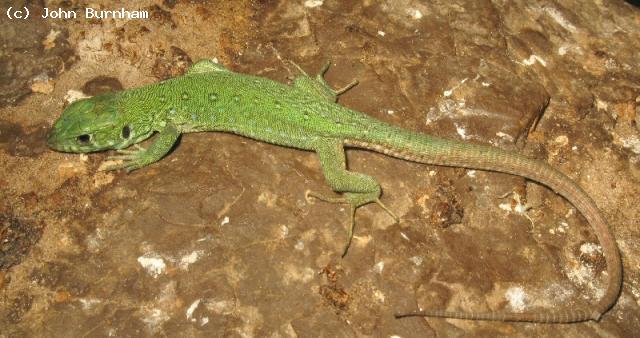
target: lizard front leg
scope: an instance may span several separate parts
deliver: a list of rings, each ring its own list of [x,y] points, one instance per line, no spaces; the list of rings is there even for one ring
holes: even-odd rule
[[[104,170],[113,170],[124,169],[128,172],[138,169],[158,161],[166,155],[171,149],[180,135],[179,131],[173,124],[167,124],[156,136],[155,140],[147,150],[137,145],[134,145],[139,149],[133,150],[126,150],[122,149],[117,151],[120,155],[109,156],[106,160],[120,160],[124,162],[120,163],[107,166]]]
[[[344,149],[341,141],[333,139],[323,139],[318,142],[314,148],[319,157],[325,178],[330,187],[337,192],[342,193],[342,197],[327,197],[314,192],[307,192],[307,196],[315,197],[326,202],[348,204],[350,208],[350,223],[348,230],[347,242],[344,249],[342,256],[346,255],[352,239],[355,222],[355,211],[359,207],[372,202],[379,205],[398,222],[398,217],[394,214],[380,201],[381,189],[379,184],[373,177],[360,173],[348,171],[346,167],[346,162]]]

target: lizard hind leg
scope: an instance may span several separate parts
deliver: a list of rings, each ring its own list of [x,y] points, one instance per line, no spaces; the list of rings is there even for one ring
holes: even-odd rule
[[[353,230],[355,226],[355,210],[361,206],[371,203],[379,204],[397,223],[398,217],[380,201],[381,189],[379,184],[370,176],[359,173],[348,171],[346,168],[346,162],[345,155],[342,143],[338,140],[324,139],[326,140],[319,141],[314,150],[318,153],[326,181],[333,190],[343,194],[339,197],[329,197],[313,192],[306,192],[305,198],[314,197],[325,202],[345,204],[349,205],[350,211],[350,224],[348,228],[347,241],[342,256],[345,256],[349,248],[353,235]]]
[[[335,90],[324,81],[324,75],[330,66],[330,61],[327,61],[316,76],[315,78],[309,76],[296,64],[292,62],[292,63],[299,71],[301,75],[298,75],[293,82],[294,87],[296,87],[306,92],[311,95],[330,102],[336,102],[339,96],[358,84],[358,80],[355,80],[340,89]]]
[[[334,90],[327,84],[324,78],[325,73],[327,72],[331,65],[331,61],[327,60],[319,72],[316,76],[316,81],[326,88],[328,90],[333,93],[337,101],[337,97],[341,95],[358,84],[359,82],[356,78],[351,82],[345,86],[340,89]]]

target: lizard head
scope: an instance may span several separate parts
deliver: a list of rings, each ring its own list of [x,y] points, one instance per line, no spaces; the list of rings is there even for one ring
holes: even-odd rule
[[[129,121],[127,114],[119,110],[118,99],[118,93],[107,93],[76,101],[67,107],[55,123],[47,138],[47,143],[50,148],[60,151],[82,153],[99,151],[109,149],[122,149],[149,136],[151,131],[136,130],[134,121]]]

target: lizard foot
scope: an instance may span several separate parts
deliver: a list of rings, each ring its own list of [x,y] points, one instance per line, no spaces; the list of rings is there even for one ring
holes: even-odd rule
[[[115,151],[119,154],[106,157],[106,161],[123,161],[120,163],[112,164],[108,165],[101,170],[106,171],[110,171],[115,170],[124,169],[128,172],[144,167],[148,164],[147,157],[147,150],[139,145],[135,144],[135,150],[121,149]]]
[[[322,194],[307,190],[306,192],[305,190],[305,198],[309,203],[311,200],[311,198],[315,198],[322,201],[330,203],[343,204],[348,204],[348,202],[342,197],[329,197]]]
[[[387,206],[380,201],[380,199],[376,199],[374,202],[380,206],[389,216],[393,218],[396,223],[399,223],[400,219],[397,215],[390,210]]]
[[[374,195],[365,193],[344,193],[344,195],[340,197],[330,197],[311,191],[306,190],[305,193],[305,199],[309,202],[311,197],[315,198],[328,203],[345,204],[349,205],[350,209],[350,223],[348,228],[347,241],[343,251],[342,258],[346,255],[350,246],[353,236],[353,232],[355,225],[355,212],[358,207],[373,202],[377,204],[394,219],[395,222],[399,222],[399,217],[392,212],[387,206],[382,203],[378,197],[377,191]]]
[[[330,91],[337,97],[344,93],[358,84],[360,82],[356,79],[353,80],[353,81],[342,88],[337,90],[334,90],[325,82],[324,77],[325,73],[327,72],[331,65],[331,61],[327,60],[326,62],[320,70],[316,77],[316,80],[326,87]]]
[[[330,61],[327,61],[315,77],[311,77],[304,72],[304,70],[292,61],[289,62],[295,66],[300,74],[294,80],[293,85],[298,88],[320,99],[329,101],[330,102],[336,102],[339,96],[358,84],[357,80],[352,81],[352,82],[340,89],[335,90],[325,82],[324,75],[331,65]]]

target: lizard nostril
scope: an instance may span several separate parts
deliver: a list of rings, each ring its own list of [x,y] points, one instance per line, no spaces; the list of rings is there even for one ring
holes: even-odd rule
[[[47,136],[47,143],[50,147],[54,142],[55,138],[55,134],[53,132],[49,132]]]

